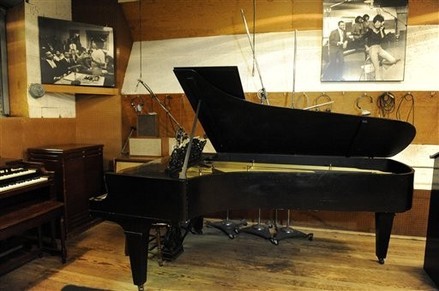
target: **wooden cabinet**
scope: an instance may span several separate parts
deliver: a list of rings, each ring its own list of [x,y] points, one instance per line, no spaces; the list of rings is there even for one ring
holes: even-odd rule
[[[424,269],[439,288],[439,153],[435,153],[437,154],[431,156],[431,158],[435,159],[433,172],[432,189],[431,193],[429,215],[427,233],[425,252],[424,263]]]
[[[89,198],[103,194],[103,145],[70,144],[64,145],[54,145],[28,149],[28,159],[31,161],[42,162],[47,170],[55,171],[55,179],[58,199],[64,202],[65,208],[66,231],[68,235],[74,232],[79,232],[87,228],[93,221],[89,213]]]

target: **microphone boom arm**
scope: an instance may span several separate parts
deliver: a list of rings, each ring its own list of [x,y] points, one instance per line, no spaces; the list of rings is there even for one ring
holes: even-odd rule
[[[257,61],[255,53],[255,49],[251,40],[251,38],[248,26],[244,13],[243,9],[241,9],[241,14],[243,22],[245,26],[247,37],[249,41],[250,47],[252,51],[253,55],[253,60],[257,70],[260,81],[262,87],[260,91],[261,99],[262,104],[265,101],[268,105],[269,103],[266,91],[264,86],[260,70],[259,65]]]
[[[148,91],[151,96],[159,105],[166,113],[172,121],[178,128],[176,131],[176,134],[177,144],[181,144],[183,140],[187,135],[184,129],[172,114],[160,100],[148,85],[140,79],[138,79],[138,83],[142,84],[144,88]]]

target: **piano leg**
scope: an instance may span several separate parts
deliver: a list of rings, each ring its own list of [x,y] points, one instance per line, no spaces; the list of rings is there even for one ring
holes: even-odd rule
[[[384,264],[388,249],[391,234],[395,213],[375,213],[376,238],[376,255],[380,264]]]
[[[133,283],[138,286],[138,290],[144,290],[144,284],[146,283],[147,277],[148,251],[149,235],[152,223],[151,221],[142,221],[142,223],[137,222],[129,223],[129,222],[121,224],[125,234],[126,240],[126,247],[128,254],[130,258],[130,262],[132,273]]]

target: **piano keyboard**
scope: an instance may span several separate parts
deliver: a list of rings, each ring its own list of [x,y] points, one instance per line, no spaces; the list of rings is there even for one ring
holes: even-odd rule
[[[27,175],[36,173],[37,171],[36,169],[32,169],[16,168],[9,168],[7,169],[0,169],[0,181]]]
[[[31,185],[44,182],[48,180],[48,177],[42,176],[38,176],[40,177],[31,178],[18,181],[15,182],[10,184],[2,185],[0,187],[0,193],[3,192],[15,189],[20,188]]]

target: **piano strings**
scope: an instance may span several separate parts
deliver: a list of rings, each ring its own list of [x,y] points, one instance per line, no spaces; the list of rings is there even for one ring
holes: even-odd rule
[[[187,172],[188,176],[195,176],[199,175],[216,173],[243,172],[305,172],[312,173],[324,171],[333,172],[350,172],[355,173],[386,174],[390,174],[392,173],[373,169],[364,169],[353,167],[344,167],[329,165],[314,165],[292,164],[261,163],[249,162],[237,162],[215,161],[206,167],[206,165],[200,166],[196,166],[189,168]]]

